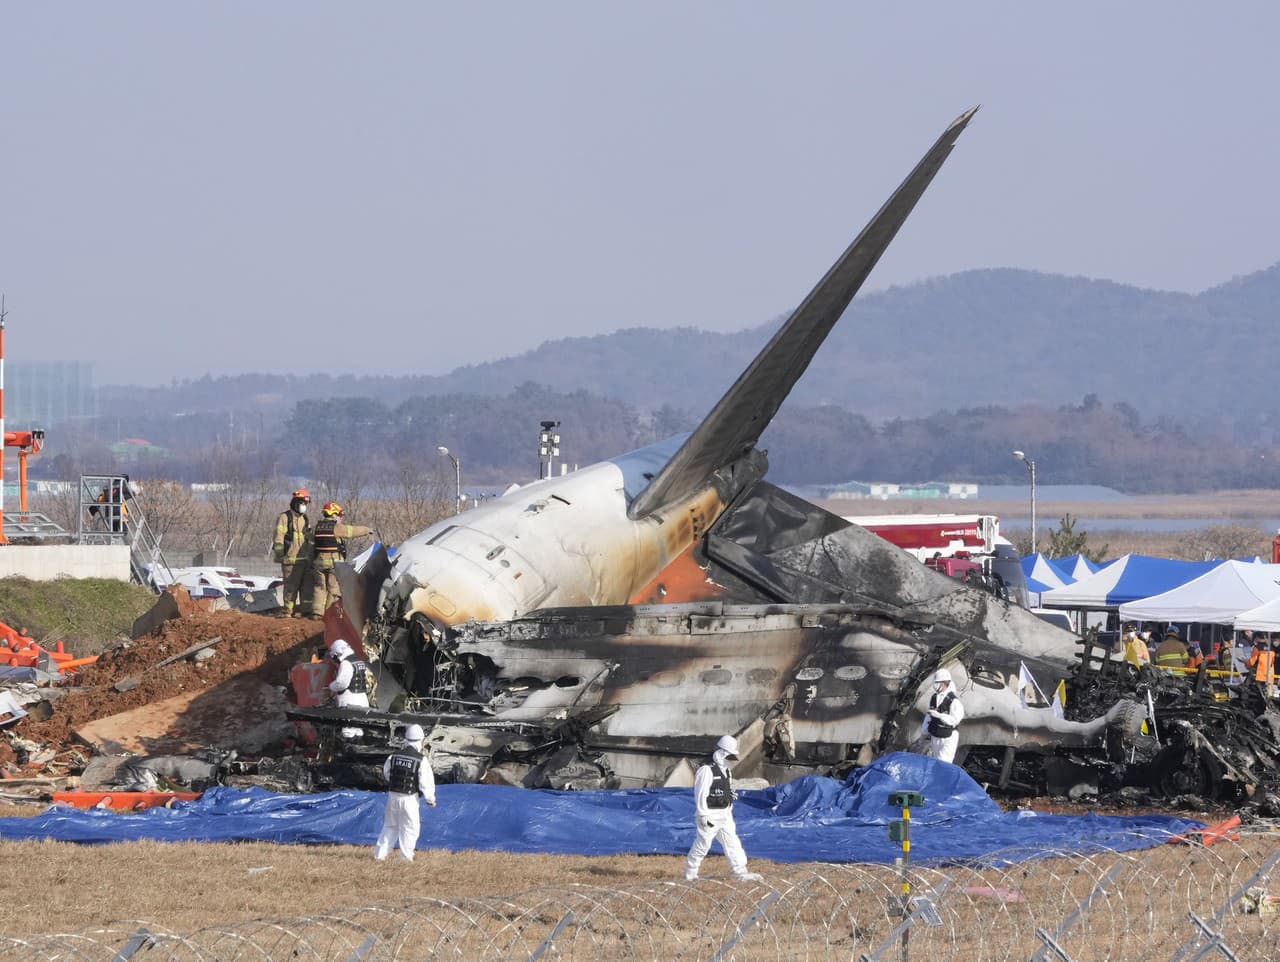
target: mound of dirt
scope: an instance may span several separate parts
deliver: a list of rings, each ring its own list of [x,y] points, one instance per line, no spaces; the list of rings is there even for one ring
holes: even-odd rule
[[[98,663],[83,670],[69,689],[53,702],[53,716],[42,722],[27,717],[17,724],[15,735],[62,751],[74,747],[73,732],[85,724],[185,693],[211,689],[233,680],[253,679],[272,686],[287,686],[289,669],[323,645],[323,628],[319,622],[292,620],[228,610],[210,612],[198,610],[183,618],[167,621],[149,634],[102,656]],[[159,668],[158,662],[191,646],[220,636],[212,657],[202,661],[185,658]],[[139,686],[127,691],[117,691],[114,684],[127,678],[137,679]]]

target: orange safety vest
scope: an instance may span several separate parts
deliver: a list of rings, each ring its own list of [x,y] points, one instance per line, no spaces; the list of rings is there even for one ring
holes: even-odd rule
[[[1255,668],[1255,682],[1270,683],[1273,670],[1275,653],[1271,651],[1262,651],[1255,648],[1246,662],[1246,667]]]

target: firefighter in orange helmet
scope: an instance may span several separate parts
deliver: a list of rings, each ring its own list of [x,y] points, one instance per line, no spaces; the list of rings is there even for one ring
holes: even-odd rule
[[[340,504],[330,501],[322,507],[322,518],[316,524],[313,531],[314,557],[313,563],[316,581],[314,607],[315,613],[322,615],[329,605],[341,600],[341,592],[334,569],[337,562],[346,559],[347,539],[367,536],[373,532],[369,527],[345,524],[344,509]]]
[[[310,499],[309,493],[304,487],[293,491],[288,509],[280,514],[276,523],[273,547],[273,559],[282,566],[283,585],[282,589],[284,617],[303,617],[302,606],[309,588],[312,548],[312,530],[306,514]]]

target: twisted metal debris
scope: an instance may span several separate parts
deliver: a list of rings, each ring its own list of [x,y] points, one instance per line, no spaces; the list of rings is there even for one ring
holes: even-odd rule
[[[0,939],[0,962],[32,959],[95,962],[241,960],[296,960],[300,962],[390,962],[394,960],[716,960],[868,960],[914,958],[931,962],[1089,962],[1198,962],[1202,959],[1273,960],[1280,958],[1280,914],[1272,914],[1272,894],[1280,904],[1280,835],[1255,831],[1209,846],[1164,845],[1139,852],[1081,855],[1013,849],[987,857],[983,864],[901,869],[871,864],[777,866],[761,884],[711,878],[694,883],[672,880],[605,888],[583,885],[534,889],[507,897],[457,900],[418,898],[348,909],[341,914],[244,921],[178,934],[144,922],[124,922],[89,932]],[[903,882],[910,884],[909,929],[903,937]]]

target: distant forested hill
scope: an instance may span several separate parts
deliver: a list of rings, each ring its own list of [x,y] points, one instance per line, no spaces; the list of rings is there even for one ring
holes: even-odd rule
[[[839,324],[790,400],[796,406],[833,405],[877,422],[983,405],[1068,404],[1095,393],[1107,404],[1125,402],[1148,418],[1168,418],[1190,426],[1218,425],[1240,438],[1274,440],[1277,420],[1269,393],[1276,356],[1272,338],[1280,316],[1280,264],[1196,295],[1144,290],[1116,283],[1009,269],[970,271],[860,297]],[[283,377],[271,374],[203,378],[159,388],[103,388],[102,410],[108,417],[159,411],[249,411],[281,421],[299,400],[360,396],[394,405],[412,397],[446,394],[505,395],[522,382],[537,382],[562,392],[582,391],[627,402],[643,413],[665,406],[697,414],[706,410],[765,342],[780,320],[735,333],[716,334],[689,328],[631,329],[600,336],[550,340],[526,354],[466,367],[435,377]]]

